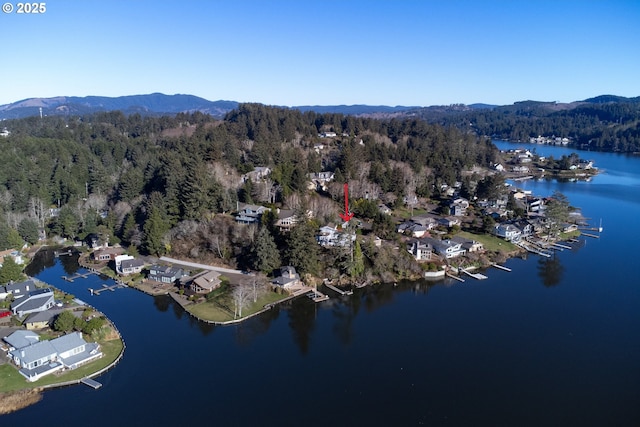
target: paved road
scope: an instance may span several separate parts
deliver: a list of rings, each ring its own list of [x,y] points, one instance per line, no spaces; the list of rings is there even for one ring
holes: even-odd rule
[[[171,258],[162,256],[159,260],[174,264],[178,264],[194,268],[213,270],[218,271],[223,273],[234,274],[244,274],[243,271],[239,270],[225,268],[208,265],[195,263]]]

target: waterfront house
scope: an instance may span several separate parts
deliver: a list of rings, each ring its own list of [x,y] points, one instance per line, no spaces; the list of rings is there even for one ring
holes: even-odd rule
[[[220,274],[219,272],[212,270],[207,270],[194,276],[189,286],[191,290],[199,294],[206,294],[216,289],[221,285]]]
[[[416,261],[421,261],[430,260],[433,252],[433,248],[428,242],[420,240],[413,240],[407,244],[407,249],[409,253],[413,256]]]
[[[501,237],[508,241],[518,242],[523,232],[519,228],[512,224],[506,223],[501,223],[494,226],[493,234],[499,237]]]
[[[285,289],[289,289],[297,287],[302,285],[299,274],[298,274],[293,266],[284,266],[280,268],[280,275],[274,279],[272,283]]]
[[[49,341],[40,341],[21,348],[17,348],[9,352],[10,359],[20,368],[19,372],[30,382],[36,381],[43,376],[64,369],[74,369],[81,365],[103,356],[98,343],[87,343],[80,332],[74,332]]]
[[[180,268],[169,266],[163,266],[155,264],[149,267],[149,272],[148,279],[158,282],[169,284],[173,284],[178,280],[185,275],[183,270]]]
[[[51,288],[44,288],[42,289],[38,289],[30,292],[28,296],[14,301],[11,305],[11,310],[13,314],[21,317],[24,315],[36,312],[47,310],[55,305],[54,294]]]
[[[428,244],[433,248],[433,252],[442,257],[447,259],[461,256],[465,254],[466,250],[462,247],[462,243],[457,242],[450,239],[441,240],[433,238],[424,238],[423,243]]]
[[[141,272],[144,266],[144,261],[137,259],[132,256],[128,255],[119,255],[115,257],[115,265],[117,273],[123,275],[136,274]]]
[[[119,247],[106,247],[106,248],[95,250],[93,253],[93,260],[100,262],[105,262],[114,261],[116,257],[124,253],[124,249]]]
[[[468,253],[480,252],[484,251],[484,245],[476,240],[470,239],[460,236],[454,236],[451,240],[456,243],[460,243],[462,248]]]

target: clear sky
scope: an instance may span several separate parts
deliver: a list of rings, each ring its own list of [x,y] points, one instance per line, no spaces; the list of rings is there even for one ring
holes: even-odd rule
[[[640,0],[531,0],[527,1],[509,0],[195,0],[148,1],[90,0],[48,0],[44,14],[17,14],[18,2],[10,1],[13,13],[0,13],[0,105],[32,97],[75,96],[115,96],[154,93],[197,95],[210,100],[228,100],[290,106],[297,105],[367,104],[374,105],[446,105],[456,103],[510,104],[522,100],[570,102],[604,94],[640,96]]]

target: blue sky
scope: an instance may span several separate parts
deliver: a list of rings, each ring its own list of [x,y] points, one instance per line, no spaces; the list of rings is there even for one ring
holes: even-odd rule
[[[603,94],[640,96],[640,0],[562,1],[351,0],[171,1],[49,0],[44,14],[34,15],[0,13],[0,105],[31,97],[74,96],[118,96],[158,92],[192,94],[211,100],[230,100],[278,105],[321,105],[344,104],[396,105],[442,105],[460,103],[510,104],[524,99],[569,102]]]

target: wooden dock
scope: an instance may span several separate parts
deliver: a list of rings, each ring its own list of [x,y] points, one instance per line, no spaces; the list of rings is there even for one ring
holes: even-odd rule
[[[114,291],[118,288],[122,288],[126,287],[125,285],[118,283],[110,286],[105,284],[102,284],[102,288],[96,289],[89,288],[88,290],[90,291],[91,295],[100,295],[101,292],[106,291]]]
[[[492,264],[493,267],[500,269],[504,271],[510,272],[513,271],[509,268],[498,264]]]
[[[329,296],[322,293],[315,289],[306,294],[308,295],[307,296],[315,302],[317,303],[328,300]]]
[[[94,274],[98,274],[97,272],[93,271],[89,271],[85,273],[77,273],[70,277],[65,276],[61,276],[62,279],[69,282],[73,282],[75,279],[82,278],[86,278],[91,275]]]
[[[80,380],[81,383],[93,388],[94,389],[98,389],[103,386],[102,385],[102,384],[90,378],[86,377]]]
[[[354,291],[350,290],[343,290],[336,287],[331,284],[325,282],[324,285],[328,288],[338,293],[343,296],[348,295],[352,295]]]
[[[581,235],[582,235],[593,238],[600,238],[600,236],[598,235],[596,235],[588,233],[581,233]]]

